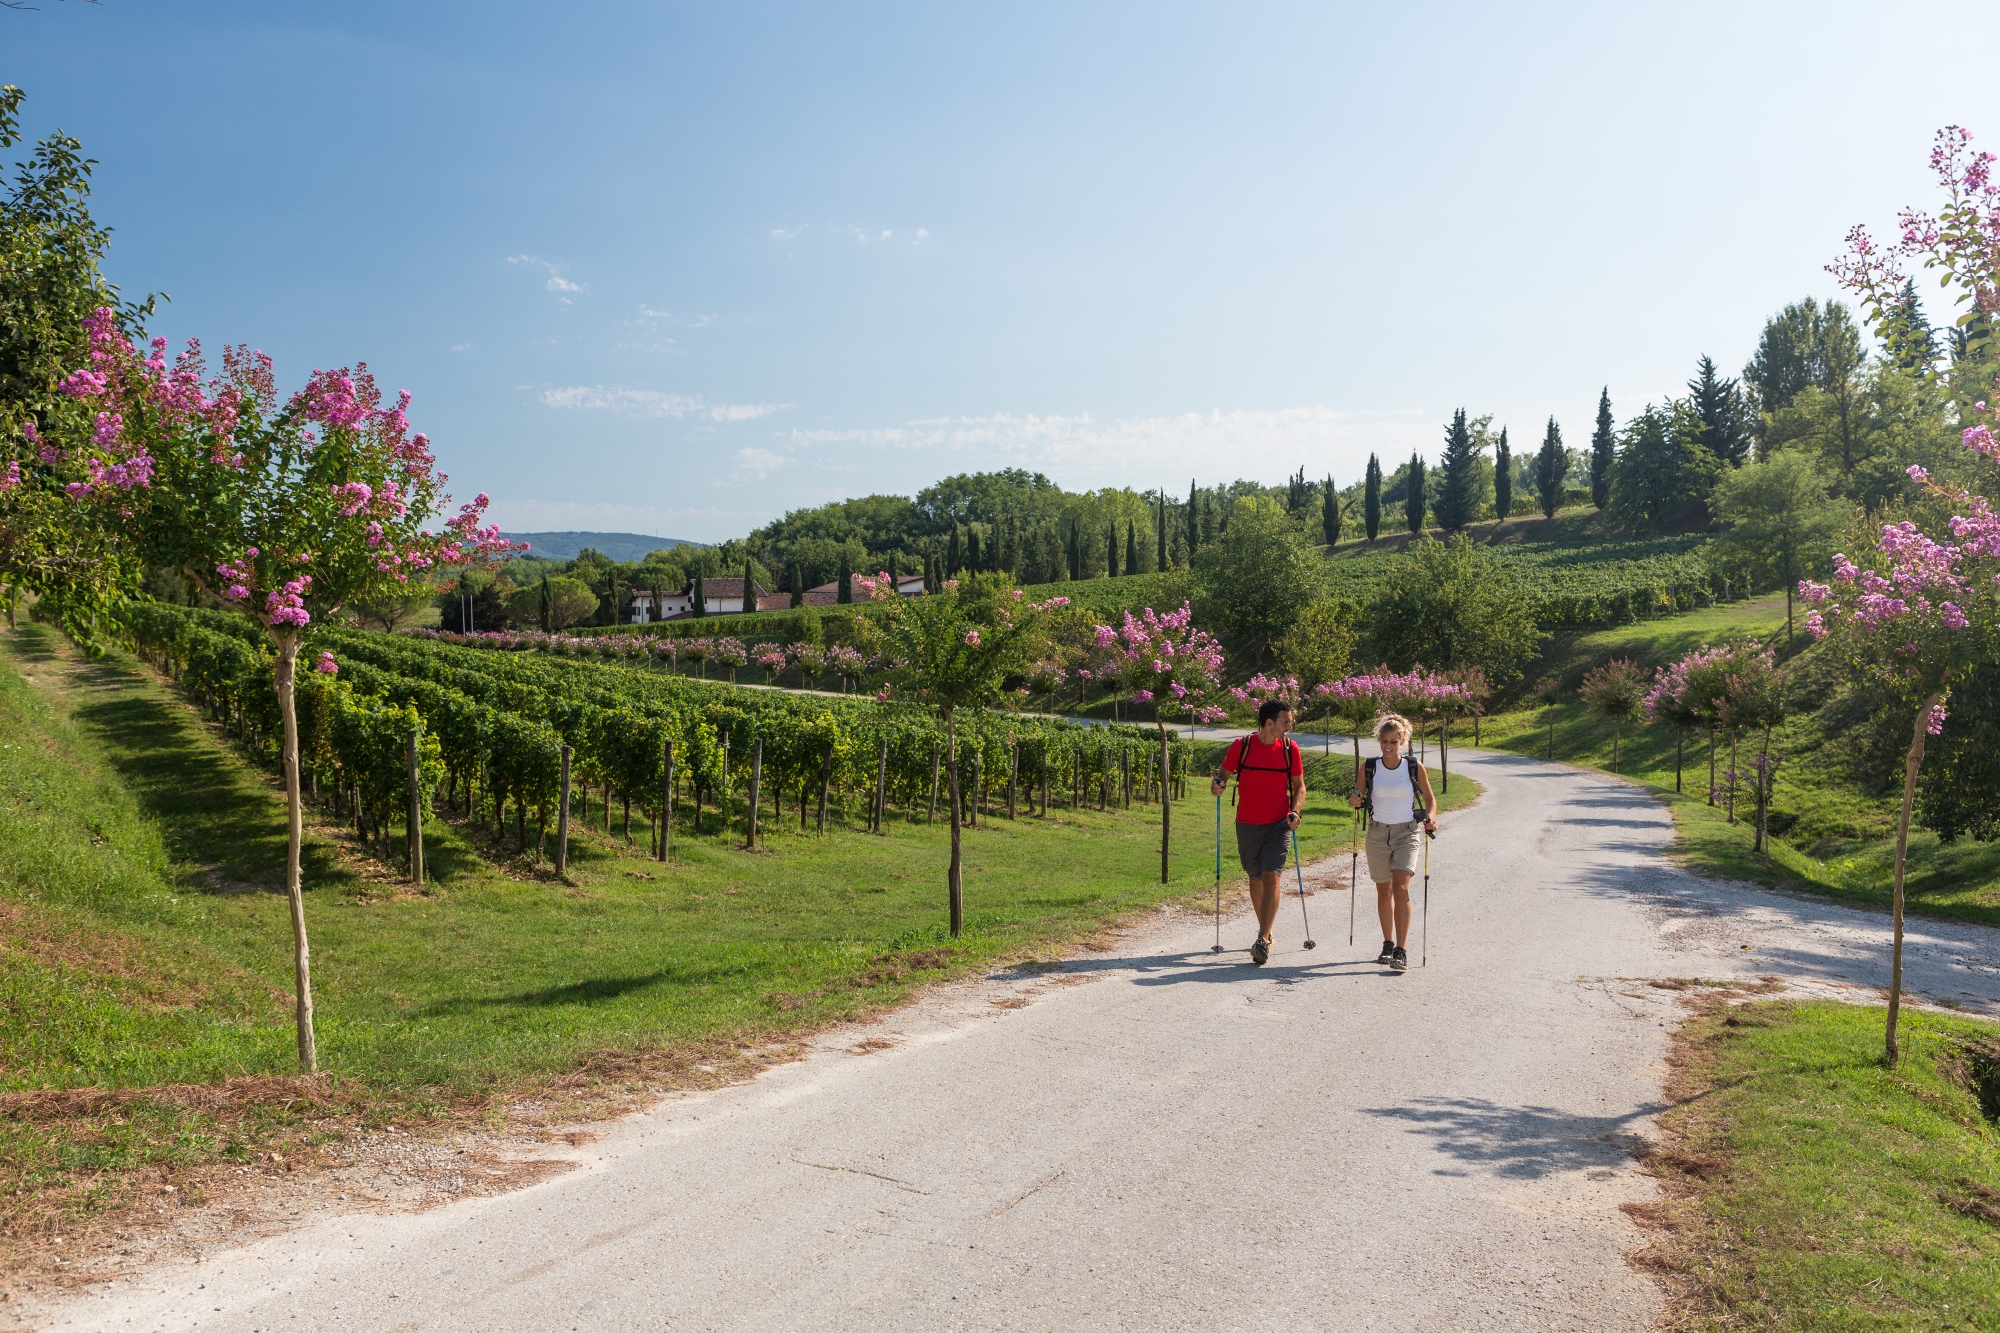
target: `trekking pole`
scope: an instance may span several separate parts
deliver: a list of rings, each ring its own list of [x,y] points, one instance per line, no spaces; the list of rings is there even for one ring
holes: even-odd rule
[[[1220,941],[1220,898],[1221,864],[1220,832],[1221,818],[1221,797],[1217,794],[1215,801],[1215,940],[1211,953],[1219,953],[1223,951]]]
[[[1351,856],[1350,873],[1350,948],[1354,943],[1356,911],[1355,900],[1358,895],[1358,832],[1360,821],[1360,812],[1358,808],[1353,813],[1350,832],[1350,852]]]
[[[1420,967],[1427,967],[1427,940],[1429,861],[1429,844],[1436,836],[1434,831],[1427,831],[1424,844],[1423,873],[1424,881],[1422,895],[1422,920],[1420,952],[1421,956]]]
[[[1311,937],[1309,918],[1306,911],[1305,892],[1303,887],[1302,864],[1299,859],[1296,829],[1292,829],[1291,833],[1293,856],[1303,919],[1305,923],[1306,938],[1303,946],[1308,950],[1316,948],[1316,943]]]

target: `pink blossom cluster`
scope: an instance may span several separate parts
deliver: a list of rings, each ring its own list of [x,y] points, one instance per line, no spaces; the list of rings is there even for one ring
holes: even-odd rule
[[[321,650],[313,667],[314,672],[327,675],[337,675],[339,668],[332,652]]]
[[[1396,673],[1382,667],[1314,687],[1313,693],[1358,731],[1377,715],[1393,712],[1413,717],[1449,716],[1466,710],[1473,702],[1472,691],[1466,684],[1449,679],[1446,674],[1427,670],[1419,664],[1407,673]]]
[[[302,628],[310,623],[311,616],[304,604],[304,597],[311,587],[311,575],[300,575],[267,594],[266,601],[267,623],[275,627],[287,625]]]
[[[19,461],[10,461],[4,474],[0,474],[0,494],[15,488],[21,484],[21,470]]]
[[[759,650],[755,656],[756,663],[768,672],[775,673],[783,671],[788,666],[788,658],[785,649],[774,644]]]
[[[1242,686],[1231,687],[1230,692],[1240,701],[1248,703],[1260,703],[1273,699],[1296,707],[1301,697],[1300,683],[1295,676],[1273,677],[1259,673],[1254,675]]]
[[[1718,729],[1765,725],[1774,722],[1779,712],[1778,692],[1781,682],[1775,651],[1748,640],[1717,646],[1704,645],[1656,673],[1654,682],[1642,702],[1648,720],[1654,724]]]
[[[1161,716],[1189,716],[1206,723],[1226,717],[1228,711],[1208,697],[1219,683],[1225,661],[1221,645],[1212,635],[1194,626],[1191,608],[1185,601],[1179,609],[1162,615],[1149,606],[1137,617],[1125,611],[1118,627],[1098,626],[1095,632],[1096,656],[1091,667],[1080,668],[1077,674],[1086,679],[1096,678],[1131,688],[1135,701],[1157,704]]]

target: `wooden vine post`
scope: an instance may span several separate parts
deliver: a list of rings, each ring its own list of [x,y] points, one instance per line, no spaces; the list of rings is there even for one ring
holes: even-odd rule
[[[556,844],[554,856],[555,871],[559,879],[566,877],[571,801],[571,776],[573,757],[573,747],[566,743],[561,746],[560,781],[558,799]]]
[[[662,830],[659,842],[659,860],[664,864],[669,858],[669,854],[675,791],[675,765],[674,742],[669,740],[665,742],[662,791],[663,813]]]
[[[886,806],[886,773],[888,754],[888,739],[885,735],[879,738],[878,749],[878,767],[871,815],[873,831],[879,834],[884,833]]]
[[[760,810],[760,792],[763,743],[761,737],[753,738],[752,762],[746,823],[746,850],[755,850]]]
[[[408,840],[407,856],[411,880],[416,887],[423,888],[425,881],[425,871],[422,834],[422,806],[420,776],[420,728],[412,728],[407,736],[407,763],[409,806],[407,834]]]

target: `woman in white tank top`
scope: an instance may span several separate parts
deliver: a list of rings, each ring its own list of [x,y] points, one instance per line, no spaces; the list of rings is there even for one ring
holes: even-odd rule
[[[1402,716],[1390,713],[1377,724],[1377,741],[1382,755],[1358,773],[1349,805],[1371,811],[1366,846],[1369,874],[1376,884],[1384,942],[1378,961],[1399,972],[1407,968],[1406,940],[1411,919],[1409,890],[1423,836],[1436,830],[1435,803],[1427,773],[1405,752],[1412,728]]]

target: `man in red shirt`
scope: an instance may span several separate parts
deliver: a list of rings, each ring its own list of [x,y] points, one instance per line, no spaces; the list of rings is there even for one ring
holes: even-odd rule
[[[1290,833],[1297,828],[1306,799],[1301,750],[1285,736],[1293,724],[1292,707],[1278,700],[1267,700],[1259,707],[1259,730],[1230,744],[1221,769],[1212,782],[1211,793],[1219,797],[1226,788],[1228,775],[1237,774],[1236,832],[1241,863],[1248,874],[1252,902],[1260,932],[1250,951],[1253,964],[1261,966],[1268,960],[1280,897],[1280,876],[1287,859]]]

